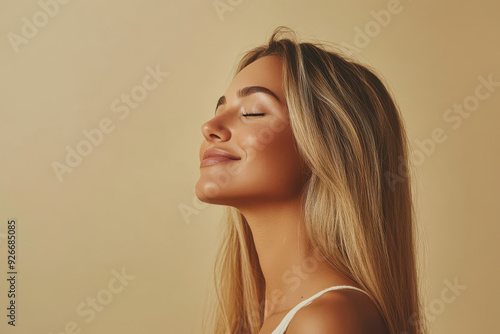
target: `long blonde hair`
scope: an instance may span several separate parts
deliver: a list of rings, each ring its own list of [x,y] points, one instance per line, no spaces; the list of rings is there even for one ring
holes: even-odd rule
[[[356,282],[373,296],[391,334],[420,334],[428,332],[422,318],[417,267],[415,217],[410,180],[411,174],[408,163],[408,144],[404,125],[398,108],[385,86],[372,69],[327,48],[320,43],[299,43],[291,29],[281,26],[275,29],[267,44],[252,49],[244,54],[237,67],[236,74],[258,58],[270,55],[281,57],[283,65],[284,90],[291,126],[300,152],[312,172],[303,195],[306,231],[309,241],[326,259],[328,265]],[[249,226],[243,215],[234,207],[225,207],[222,226],[224,233],[215,263],[214,277],[217,296],[210,333],[257,333],[262,325],[264,313],[265,283]]]

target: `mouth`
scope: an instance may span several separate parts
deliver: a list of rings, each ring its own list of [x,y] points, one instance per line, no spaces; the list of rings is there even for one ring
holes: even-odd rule
[[[206,150],[203,156],[202,160],[200,164],[200,168],[203,167],[209,166],[220,163],[225,163],[242,159],[235,155],[230,152],[220,148],[213,147]]]
[[[202,160],[200,164],[200,168],[203,167],[209,166],[220,163],[225,163],[233,161],[237,161],[241,159],[237,159],[229,158],[225,156],[210,156],[212,157],[208,157]]]

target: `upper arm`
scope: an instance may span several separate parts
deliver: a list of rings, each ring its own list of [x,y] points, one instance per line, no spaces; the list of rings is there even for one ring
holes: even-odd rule
[[[348,296],[343,293],[333,293],[326,298],[314,300],[312,303],[300,309],[293,317],[286,331],[287,334],[362,334],[385,333],[384,328],[376,328],[376,326],[367,312],[353,296]]]

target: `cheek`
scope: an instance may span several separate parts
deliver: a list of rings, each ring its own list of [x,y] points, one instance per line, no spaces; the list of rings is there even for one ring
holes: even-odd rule
[[[264,128],[251,135],[247,136],[244,149],[247,153],[245,164],[245,171],[244,176],[249,176],[253,183],[270,190],[274,189],[281,192],[294,192],[301,187],[302,178],[300,160],[295,145],[293,134],[289,128],[285,128],[278,132],[273,132],[268,128]]]

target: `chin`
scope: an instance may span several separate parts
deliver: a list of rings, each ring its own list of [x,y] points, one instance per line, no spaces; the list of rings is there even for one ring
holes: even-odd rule
[[[220,188],[215,185],[216,184],[210,183],[206,183],[202,184],[198,183],[195,188],[195,194],[198,199],[203,202],[213,204],[224,204],[219,202],[221,202],[220,195]]]

